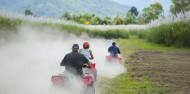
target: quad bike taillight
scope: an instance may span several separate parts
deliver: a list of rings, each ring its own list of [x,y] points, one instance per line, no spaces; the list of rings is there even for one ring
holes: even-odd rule
[[[91,70],[94,70],[96,67],[96,63],[92,63],[91,66]]]

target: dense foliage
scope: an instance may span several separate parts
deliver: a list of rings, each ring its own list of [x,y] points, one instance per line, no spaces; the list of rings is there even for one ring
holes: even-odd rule
[[[62,18],[66,20],[69,20],[77,22],[81,24],[92,25],[121,25],[141,23],[147,23],[151,21],[152,20],[157,19],[160,15],[161,17],[161,15],[163,11],[162,5],[159,3],[154,3],[156,4],[152,4],[148,7],[143,9],[142,15],[138,16],[138,11],[136,7],[134,6],[131,7],[130,10],[126,10],[126,15],[123,17],[122,18],[118,15],[113,18],[107,16],[103,18],[100,17],[94,14],[85,13],[83,14],[72,14],[68,12],[66,12],[62,15],[61,19]]]
[[[121,18],[121,16],[120,18],[118,14],[116,17],[112,18],[107,16],[103,18],[100,17],[94,14],[84,13],[86,14],[71,14],[67,12],[64,13],[61,17],[61,18],[65,20],[72,21],[82,24],[89,25],[121,25],[132,24],[137,23],[136,16],[138,14],[133,14],[133,12],[129,11],[128,11],[126,15],[126,17]]]
[[[156,19],[160,16],[163,11],[162,5],[159,3],[154,3],[156,4],[152,4],[148,7],[143,9],[143,14],[142,15],[144,19],[144,22],[147,23],[151,21],[152,20]]]
[[[168,46],[186,47],[190,47],[190,20],[186,21],[184,21],[173,23],[166,25],[164,24],[158,27],[154,27],[149,29],[149,31],[147,31],[147,39],[150,41],[161,44],[164,44]]]
[[[0,30],[13,29],[14,29],[19,25],[20,25],[22,21],[20,20],[15,20],[17,19],[14,20],[5,18],[0,16]]]
[[[170,10],[172,14],[175,14],[181,12],[189,11],[190,9],[190,0],[171,0],[173,4],[170,6]]]

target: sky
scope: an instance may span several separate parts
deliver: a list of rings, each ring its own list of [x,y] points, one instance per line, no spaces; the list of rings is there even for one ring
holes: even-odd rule
[[[161,3],[163,7],[164,11],[164,15],[168,15],[169,13],[171,3],[172,4],[171,0],[114,0],[112,1],[118,2],[118,3],[127,5],[131,6],[135,6],[138,10],[139,11],[141,12],[143,9],[149,6],[151,5],[149,4],[153,4],[157,2]]]

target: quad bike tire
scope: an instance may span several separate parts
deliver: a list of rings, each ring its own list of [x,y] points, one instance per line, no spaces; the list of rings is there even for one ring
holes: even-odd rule
[[[97,79],[97,70],[95,68],[92,72],[92,75],[94,76],[95,82]]]

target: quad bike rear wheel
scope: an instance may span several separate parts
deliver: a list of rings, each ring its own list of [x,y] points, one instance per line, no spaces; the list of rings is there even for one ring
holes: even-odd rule
[[[96,82],[97,74],[97,70],[95,68],[93,71],[92,69],[92,74],[94,77],[94,78]]]

